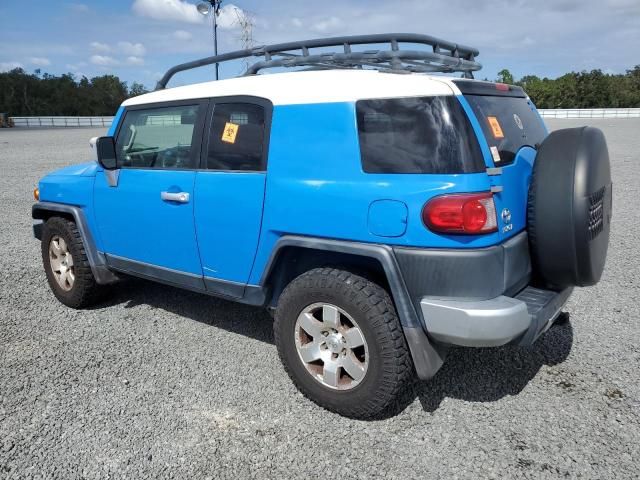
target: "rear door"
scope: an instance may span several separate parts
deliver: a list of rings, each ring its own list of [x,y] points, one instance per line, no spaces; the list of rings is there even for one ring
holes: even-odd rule
[[[526,214],[529,184],[537,149],[547,135],[547,130],[535,107],[521,88],[499,84],[461,80],[456,82],[476,118],[489,149],[488,153],[496,170],[490,171],[492,183],[496,192],[494,196],[498,217],[499,230],[504,240],[526,229]]]
[[[199,248],[206,288],[213,292],[232,297],[241,297],[249,277],[256,253],[261,227],[265,189],[269,129],[272,107],[269,101],[252,97],[234,97],[212,101],[206,125],[201,167],[195,177],[195,192],[194,215]]]
[[[193,101],[140,106],[126,109],[115,139],[118,170],[114,174],[98,173],[94,188],[94,201],[99,234],[108,263],[115,268],[179,284],[188,283],[190,287],[203,288],[202,273],[195,234],[193,199],[196,170],[200,156],[201,142],[208,101]]]

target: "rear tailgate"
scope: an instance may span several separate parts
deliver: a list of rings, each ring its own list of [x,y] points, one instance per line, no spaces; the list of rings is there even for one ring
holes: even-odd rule
[[[496,192],[494,197],[498,216],[499,230],[503,240],[511,237],[526,228],[526,213],[529,183],[537,149],[547,135],[547,131],[541,118],[530,100],[521,88],[502,84],[464,80],[458,80],[454,82],[461,92],[476,118],[480,127],[482,136],[486,141],[492,163],[496,170],[490,170],[493,185]]]

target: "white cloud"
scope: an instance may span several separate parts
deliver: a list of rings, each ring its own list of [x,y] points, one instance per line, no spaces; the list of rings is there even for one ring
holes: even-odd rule
[[[125,41],[120,41],[118,45],[119,50],[126,55],[138,56],[142,56],[146,54],[146,49],[142,43],[133,43]]]
[[[297,28],[301,28],[303,25],[303,24],[302,20],[296,17],[295,17],[291,19],[291,23],[293,26]]]
[[[144,65],[144,59],[136,56],[129,56],[128,58],[127,56],[126,63],[129,65]]]
[[[637,0],[608,0],[607,2],[609,7],[624,13],[634,15],[640,15],[640,3],[637,2]]]
[[[12,70],[18,68],[23,68],[22,64],[18,62],[11,61],[9,62],[0,62],[0,72],[4,72]]]
[[[89,77],[84,73],[84,69],[83,67],[87,66],[87,62],[79,62],[76,64],[66,64],[66,68],[74,74],[76,78]]]
[[[51,61],[47,58],[43,57],[32,57],[29,59],[29,63],[30,63],[37,66],[49,66],[51,65]]]
[[[173,32],[173,37],[178,40],[184,41],[188,41],[192,39],[193,35],[189,32],[184,30],[175,30],[177,31]]]
[[[98,55],[94,55],[90,57],[90,62],[96,65],[103,66],[113,66],[118,65],[119,62],[113,58],[109,56]]]
[[[88,13],[90,9],[89,8],[86,4],[77,3],[73,3],[68,5],[69,9],[77,13]]]
[[[156,72],[149,70],[143,70],[143,73],[154,81],[158,81],[159,80],[163,77],[164,73],[165,72]]]
[[[90,43],[90,45],[91,49],[97,52],[102,53],[107,53],[112,51],[110,50],[112,50],[110,46],[104,43],[103,43],[95,41]]]
[[[220,10],[217,22],[219,28],[228,30],[238,28],[241,21],[247,17],[246,13],[240,8],[233,4],[224,5]]]
[[[312,25],[311,28],[314,31],[320,33],[325,33],[339,29],[343,26],[343,22],[339,18],[334,16],[324,20],[319,21]]]
[[[135,0],[131,8],[137,15],[154,19],[197,24],[203,22],[203,16],[197,12],[195,5],[184,0]]]

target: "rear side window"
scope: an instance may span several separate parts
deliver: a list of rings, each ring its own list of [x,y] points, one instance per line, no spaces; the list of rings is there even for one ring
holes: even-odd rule
[[[116,154],[118,167],[177,169],[186,169],[195,168],[197,161],[198,149],[192,148],[194,138],[195,126],[201,107],[197,105],[178,106],[132,110],[127,113],[120,128],[116,143]]]
[[[513,162],[519,149],[525,146],[537,147],[546,138],[546,130],[541,119],[535,111],[533,105],[525,98],[502,96],[476,95],[465,95],[483,129],[484,134],[490,147],[495,147],[499,154],[499,158],[494,154],[494,164],[499,165],[505,165]]]
[[[264,108],[259,105],[244,103],[215,104],[210,134],[207,162],[207,168],[213,170],[242,171],[260,171],[265,170],[264,159],[265,114]]]
[[[410,174],[449,174],[484,172],[485,166],[479,145],[470,123],[457,99],[451,95],[430,97],[362,100],[357,102],[356,106],[358,129],[363,170],[367,173]]]

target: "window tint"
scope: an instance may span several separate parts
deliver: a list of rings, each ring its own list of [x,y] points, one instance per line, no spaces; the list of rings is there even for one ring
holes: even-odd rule
[[[254,104],[234,103],[216,104],[214,108],[207,159],[207,168],[215,170],[258,171],[264,170],[263,154],[265,113],[263,107]]]
[[[192,149],[196,121],[200,107],[196,105],[131,110],[127,113],[119,132],[116,144],[116,154],[119,167],[158,168],[194,168],[197,161],[197,149]]]
[[[519,149],[524,146],[535,147],[543,141],[546,136],[546,131],[543,123],[535,111],[533,105],[525,98],[508,97],[504,96],[472,95],[465,95],[482,127],[489,146],[497,148],[500,155],[500,161],[496,165],[512,163]]]
[[[459,102],[452,96],[366,100],[356,102],[356,108],[363,170],[368,173],[384,173],[449,174],[479,172],[484,170],[484,161],[474,132]]]

